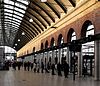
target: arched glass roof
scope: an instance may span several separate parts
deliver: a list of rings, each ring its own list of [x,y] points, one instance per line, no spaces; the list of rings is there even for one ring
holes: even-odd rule
[[[52,23],[53,23],[57,22],[55,21],[61,18],[63,14],[67,14],[67,13],[70,8],[74,8],[76,5],[76,0],[48,0],[44,2],[41,2],[41,0],[1,0],[0,3],[0,35],[0,45],[4,45],[9,46],[14,48],[14,46],[16,50],[18,50],[22,47],[28,42],[32,39],[36,37],[39,33],[40,34],[48,28],[46,27],[51,27]],[[23,36],[22,34],[24,31],[25,35]],[[30,19],[32,19],[32,22],[29,22]],[[20,39],[20,43],[19,44],[18,39]],[[15,45],[16,44],[18,45]]]

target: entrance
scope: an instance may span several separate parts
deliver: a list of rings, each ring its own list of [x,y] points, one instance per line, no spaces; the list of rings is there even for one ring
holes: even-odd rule
[[[86,75],[93,76],[94,66],[94,55],[84,55],[83,58],[83,68],[86,68]],[[84,71],[83,70],[83,72],[84,72]]]
[[[84,72],[84,68],[85,70],[85,75],[93,76],[94,74],[94,41],[90,42],[89,42],[82,45],[82,51],[83,63],[82,62],[83,66],[82,69],[83,67],[83,74]]]

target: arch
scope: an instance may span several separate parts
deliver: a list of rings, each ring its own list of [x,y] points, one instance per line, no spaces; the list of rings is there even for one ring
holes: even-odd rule
[[[41,50],[44,48],[43,43],[41,43]]]
[[[67,35],[67,42],[70,42],[71,40],[72,34],[74,31],[73,27],[72,29],[71,27]]]
[[[33,47],[33,52],[35,52],[35,47]]]
[[[61,41],[63,37],[62,34],[59,34],[58,38],[57,45],[61,45]],[[63,39],[63,41],[64,41],[64,40]]]
[[[93,41],[89,41],[87,42],[82,44],[82,54],[83,60],[83,64],[86,64],[84,65],[90,69],[90,71],[87,71],[87,75],[88,73],[90,76],[94,75],[93,71],[94,73],[94,66],[90,65],[89,68],[87,64],[89,64],[88,60],[92,61],[91,62],[91,64],[95,64],[95,57],[94,59],[95,53],[95,42]],[[87,20],[83,23],[81,31],[81,38],[86,37],[88,37],[90,35],[94,35],[94,27],[93,23],[89,20]],[[93,62],[93,60],[94,60],[94,61]],[[83,65],[83,67],[84,67],[84,66]]]
[[[45,49],[48,48],[48,41],[46,39],[45,45]]]
[[[82,26],[81,33],[81,38],[86,37],[87,26],[88,27],[90,25],[92,25],[92,22],[90,20],[86,20],[83,24]]]
[[[26,50],[27,54],[29,53],[28,49],[27,52]]]
[[[55,42],[54,38],[52,37],[50,44],[50,47],[53,47],[54,46],[54,42]]]

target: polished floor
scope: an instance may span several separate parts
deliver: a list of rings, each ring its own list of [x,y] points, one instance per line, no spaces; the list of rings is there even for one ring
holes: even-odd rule
[[[44,74],[40,73],[34,73],[33,71],[29,71],[19,70],[21,71],[11,69],[8,71],[0,71],[0,86],[100,86],[100,81],[96,81],[92,79],[94,78],[90,77],[80,78],[76,77],[76,79],[74,82],[72,77],[70,74],[69,78],[66,78],[55,75],[51,75],[50,73],[42,73]]]

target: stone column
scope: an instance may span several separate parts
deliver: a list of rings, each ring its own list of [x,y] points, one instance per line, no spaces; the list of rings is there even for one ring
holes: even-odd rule
[[[78,77],[81,77],[82,75],[82,53],[80,52],[76,53],[78,54]]]
[[[61,59],[60,61],[61,57],[61,49],[58,49],[58,62],[62,63],[61,62]]]
[[[68,63],[69,65],[69,49],[67,47],[66,52],[66,60]]]
[[[70,53],[69,48],[67,48],[67,55],[68,53],[67,57],[68,55],[67,59],[68,58],[69,70],[70,72],[71,70],[71,51]]]
[[[54,50],[52,50],[52,63],[54,63]]]
[[[44,51],[43,53],[42,60],[44,64]]]
[[[47,50],[47,63],[49,60],[49,54]]]
[[[95,72],[94,76],[95,80],[100,80],[100,40],[96,40],[95,43],[95,64],[94,69],[95,67]]]

